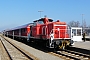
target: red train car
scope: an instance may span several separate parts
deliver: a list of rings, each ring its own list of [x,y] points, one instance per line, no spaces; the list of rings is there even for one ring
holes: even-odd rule
[[[28,23],[30,24],[23,25],[12,29],[6,30],[6,34],[5,32],[6,36],[14,37],[13,38],[17,37],[15,38],[27,38],[27,37],[30,32],[30,26],[34,25],[32,24],[34,23]]]
[[[38,20],[36,20],[32,23],[29,23],[29,24],[18,27],[15,28],[10,30],[6,31],[7,35],[10,35],[14,37],[25,38],[28,40],[26,41],[32,41],[32,40],[36,41],[41,42],[47,46],[47,47],[52,48],[59,48],[63,49],[67,46],[68,46],[74,42],[71,40],[70,34],[68,34],[67,24],[65,22],[61,22],[58,20],[55,22],[54,23],[52,19],[48,19],[47,17],[44,18],[42,18]]]

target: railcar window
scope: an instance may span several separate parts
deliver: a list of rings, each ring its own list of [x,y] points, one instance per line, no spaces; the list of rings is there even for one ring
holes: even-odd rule
[[[21,30],[22,33],[26,33],[26,29],[24,28],[22,29]]]
[[[72,32],[75,37],[76,35],[76,29],[72,29]]]
[[[81,29],[77,29],[77,36],[81,36]]]
[[[20,32],[18,30],[14,31],[16,32],[16,34]]]

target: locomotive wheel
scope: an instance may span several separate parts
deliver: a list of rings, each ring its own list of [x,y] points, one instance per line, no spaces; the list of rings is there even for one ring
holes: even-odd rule
[[[59,49],[63,49],[63,51],[66,47],[66,42],[64,41],[63,40],[61,45],[59,45]]]

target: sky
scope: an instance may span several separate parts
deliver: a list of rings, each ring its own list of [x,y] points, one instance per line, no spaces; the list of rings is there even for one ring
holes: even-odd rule
[[[40,19],[40,12],[37,11],[42,11],[41,13],[41,17],[44,17],[45,15],[49,18],[52,18],[54,21],[59,20],[63,22],[69,23],[71,21],[79,21],[81,25],[82,23],[82,14],[84,14],[83,16],[83,20],[85,20],[88,26],[89,24],[90,26],[89,22],[90,24],[90,0],[0,0],[0,31],[7,29],[13,28],[19,26],[33,22],[35,20]]]

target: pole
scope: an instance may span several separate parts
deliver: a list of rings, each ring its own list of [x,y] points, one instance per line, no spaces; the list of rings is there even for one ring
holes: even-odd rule
[[[82,32],[84,27],[83,26],[84,25],[83,18],[84,14],[82,14],[82,30]]]
[[[41,12],[44,12],[40,10],[37,12],[40,12],[40,19],[41,17]]]
[[[14,30],[13,32],[13,40],[14,38]]]

